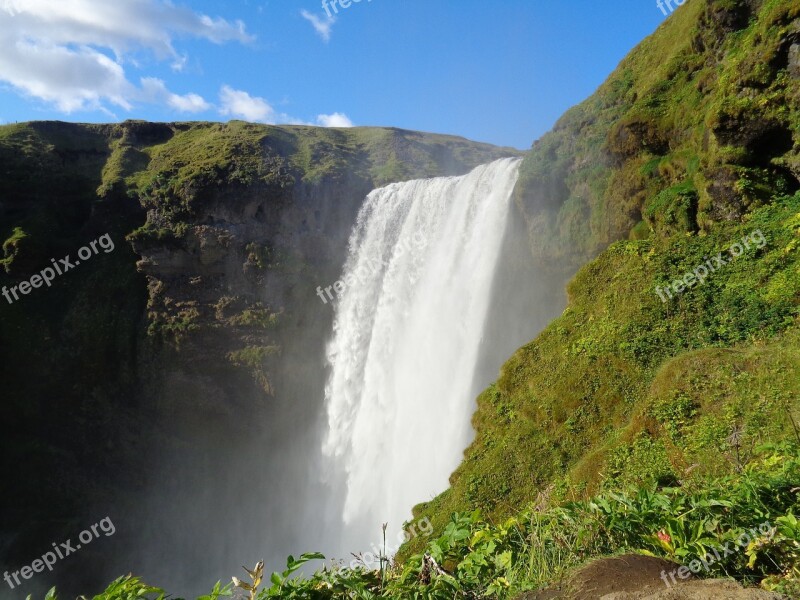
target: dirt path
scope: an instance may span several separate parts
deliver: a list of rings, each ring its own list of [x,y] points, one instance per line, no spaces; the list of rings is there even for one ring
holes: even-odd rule
[[[662,559],[638,555],[625,555],[619,557],[603,559],[593,562],[577,571],[561,586],[548,590],[523,594],[517,600],[734,600],[781,600],[782,596],[756,589],[745,589],[736,583],[728,580],[677,580],[674,584],[670,578],[664,575],[677,569],[679,565]]]

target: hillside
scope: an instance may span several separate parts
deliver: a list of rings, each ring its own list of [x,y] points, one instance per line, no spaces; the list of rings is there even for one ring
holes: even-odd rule
[[[479,509],[495,523],[534,501],[548,506],[634,485],[685,485],[742,469],[759,445],[794,438],[799,406],[800,220],[800,145],[800,7],[789,1],[745,2],[694,1],[681,8],[630,54],[592,98],[570,110],[525,158],[516,197],[526,217],[533,256],[544,264],[562,257],[577,265],[596,255],[569,284],[569,306],[561,317],[505,364],[497,382],[481,395],[473,423],[477,433],[446,493],[414,510],[443,528],[452,513]],[[668,295],[663,290],[688,273],[699,273],[705,282],[689,278],[685,291]],[[725,266],[709,261],[720,255]]]
[[[536,142],[523,164],[516,200],[524,208],[534,255],[542,260],[565,255],[578,267],[594,257],[612,241],[647,237],[652,232],[661,237],[686,231],[702,232],[720,221],[738,220],[776,195],[796,192],[800,167],[796,143],[798,112],[800,10],[794,2],[769,0],[713,1],[700,0],[687,3],[664,21],[657,31],[631,52],[592,97],[568,111],[548,134]]]

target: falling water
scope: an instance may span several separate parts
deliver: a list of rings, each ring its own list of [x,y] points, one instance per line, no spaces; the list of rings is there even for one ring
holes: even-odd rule
[[[374,191],[367,197],[352,234],[336,311],[333,336],[327,350],[331,371],[326,390],[328,429],[322,449],[345,479],[343,515],[349,542],[363,549],[375,539],[381,523],[388,522],[395,532],[410,518],[410,507],[443,491],[471,438],[470,417],[474,410],[473,378],[490,303],[491,289],[519,164],[518,159],[504,159],[474,169],[469,175],[397,183]]]

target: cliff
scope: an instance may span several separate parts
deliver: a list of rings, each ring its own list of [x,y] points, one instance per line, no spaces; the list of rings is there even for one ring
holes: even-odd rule
[[[140,488],[161,483],[156,472],[162,456],[184,453],[194,465],[217,461],[221,444],[233,452],[252,433],[263,431],[271,402],[321,402],[323,344],[332,324],[332,311],[318,299],[316,289],[338,279],[354,217],[368,191],[392,181],[464,173],[481,163],[519,153],[454,137],[378,128],[335,130],[295,126],[275,127],[243,123],[151,123],[128,121],[114,126],[37,122],[0,126],[0,240],[4,240],[0,286],[11,288],[59,260],[108,233],[115,246],[56,278],[51,285],[0,305],[0,379],[3,383],[0,417],[7,430],[0,443],[7,492],[0,501],[0,557],[26,557],[40,551],[42,539],[58,538],[85,515],[95,515],[111,506],[122,512]],[[282,354],[319,358],[294,361],[281,368]],[[298,422],[295,437],[302,435],[304,423]],[[313,406],[298,415],[315,415]]]

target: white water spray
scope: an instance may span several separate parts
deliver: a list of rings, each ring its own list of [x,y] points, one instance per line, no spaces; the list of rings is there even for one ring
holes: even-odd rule
[[[474,411],[473,378],[490,301],[491,289],[519,164],[518,159],[505,159],[479,167],[463,177],[439,178],[398,183],[374,191],[367,197],[352,235],[343,280],[347,285],[336,307],[334,331],[328,350],[331,373],[326,389],[328,429],[323,449],[346,478],[343,516],[350,550],[364,549],[377,538],[381,523],[387,522],[394,533],[411,517],[410,507],[443,491],[472,437],[470,418]]]

